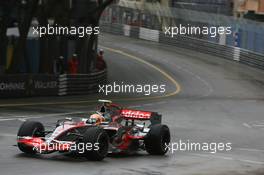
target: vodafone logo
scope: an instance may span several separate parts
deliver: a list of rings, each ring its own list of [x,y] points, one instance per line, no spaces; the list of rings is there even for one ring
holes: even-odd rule
[[[134,110],[122,110],[121,115],[122,115],[127,118],[142,119],[150,119],[151,115],[151,112],[140,111]]]

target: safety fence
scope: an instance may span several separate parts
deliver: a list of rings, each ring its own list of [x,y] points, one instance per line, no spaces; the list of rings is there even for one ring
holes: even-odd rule
[[[204,40],[186,36],[182,35],[177,35],[173,37],[166,35],[163,31],[154,30],[142,27],[139,27],[122,24],[114,23],[106,23],[102,22],[100,27],[101,31],[130,37],[140,39],[151,41],[178,47],[192,50],[216,56],[230,60],[233,60],[257,68],[264,69],[264,55],[259,53],[254,53],[254,52],[237,47],[222,45],[217,43]]]
[[[208,27],[229,27],[233,34],[212,37],[208,35],[190,34],[188,36],[216,43],[220,43],[220,42],[224,45],[239,47],[254,52],[264,54],[264,23],[243,18],[236,18],[232,16],[228,16],[217,13],[209,13],[205,12],[201,9],[197,10],[191,10],[182,8],[178,8],[168,7],[164,6],[159,3],[144,3],[140,5],[134,2],[126,1],[121,0],[117,5],[113,5],[107,8],[102,16],[101,21],[112,23],[124,24],[162,31],[166,30],[165,27],[180,27],[180,25],[184,26],[201,27],[199,28]],[[195,3],[194,6],[198,6]]]
[[[107,70],[102,71],[88,74],[82,74],[70,75],[66,74],[62,75],[32,75],[28,74],[22,75],[0,75],[0,98],[19,97],[44,96],[54,96],[73,95],[77,95],[94,93],[98,92],[99,88],[99,84],[105,84],[107,80]]]

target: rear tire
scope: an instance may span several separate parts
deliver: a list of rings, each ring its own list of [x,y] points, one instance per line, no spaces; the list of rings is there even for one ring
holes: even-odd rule
[[[149,133],[146,136],[145,141],[144,139],[145,147],[146,150],[149,154],[154,155],[162,155],[166,154],[168,150],[167,147],[169,145],[170,141],[170,131],[168,127],[169,126],[158,124],[151,126],[150,129]]]
[[[44,127],[40,122],[32,121],[25,121],[21,126],[17,134],[18,137],[28,136],[29,137],[44,137]],[[35,154],[36,152],[37,151],[33,149],[33,147],[26,145],[22,143],[17,143],[19,149],[23,152],[29,154]]]
[[[84,134],[83,141],[81,141],[85,144],[83,145],[90,144],[92,145],[92,149],[90,150],[85,149],[84,153],[86,158],[91,159],[89,160],[99,161],[103,160],[107,155],[108,154],[109,140],[108,134],[101,128],[97,127],[90,127],[92,128],[88,128],[86,132]],[[86,146],[83,147],[86,148]]]

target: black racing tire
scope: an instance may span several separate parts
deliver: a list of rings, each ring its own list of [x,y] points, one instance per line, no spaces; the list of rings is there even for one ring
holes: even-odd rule
[[[33,137],[43,137],[45,136],[44,133],[45,130],[43,124],[39,123],[41,122],[31,121],[25,121],[20,127],[20,128],[17,134],[18,137],[26,136]],[[33,149],[33,147],[26,145],[22,143],[17,143],[19,149],[23,152],[29,154],[35,154],[36,152],[37,151]]]
[[[146,137],[144,140],[145,148],[148,153],[152,155],[163,155],[167,153],[168,149],[167,149],[170,142],[170,131],[168,127],[169,126],[158,124],[157,124],[150,127],[150,130],[146,136]]]
[[[98,127],[89,127],[84,134],[82,143],[83,142],[86,146],[86,144],[90,144],[92,145],[92,149],[89,150],[85,149],[84,154],[85,157],[90,160],[96,161],[100,161],[104,159],[107,155],[108,153],[109,141],[109,137],[108,135],[102,128]],[[98,146],[95,146],[96,145]]]

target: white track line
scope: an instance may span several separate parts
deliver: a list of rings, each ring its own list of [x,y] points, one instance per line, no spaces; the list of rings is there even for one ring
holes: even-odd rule
[[[153,106],[155,104],[151,103],[146,103],[148,104],[143,104],[143,106]]]
[[[251,126],[258,127],[264,127],[264,124],[254,124]]]
[[[129,106],[129,108],[138,108],[143,107],[139,105],[135,106],[137,105],[133,106]]]
[[[243,162],[247,163],[260,165],[264,165],[264,162],[251,160],[245,159],[235,159],[231,157],[224,156],[210,155],[202,154],[194,153],[190,153],[190,155],[202,157],[213,158],[226,160],[237,161]]]
[[[155,104],[166,104],[168,102],[164,101],[160,101],[162,102],[158,102]]]
[[[248,128],[252,128],[249,124],[245,123],[243,123],[243,127],[244,126]]]
[[[244,159],[239,159],[239,161],[248,163],[253,164],[264,165],[264,162],[256,161]]]
[[[182,67],[178,65],[173,64],[175,63],[170,63],[176,66],[174,67],[177,67],[177,69],[182,70],[182,71],[187,73],[197,79],[205,85],[205,87],[209,88],[208,89],[207,93],[201,96],[202,98],[210,96],[214,91],[214,89],[211,84],[200,76],[193,72],[188,69]]]
[[[14,134],[10,134],[2,133],[4,134],[0,134],[0,136],[7,137],[16,137],[18,136]]]
[[[12,116],[12,118],[2,118],[1,117],[0,122],[3,121],[21,120],[23,121],[23,120],[35,118],[40,118],[49,117],[58,116],[67,115],[74,114],[78,114],[87,113],[85,112],[70,112],[66,113],[61,113],[45,114],[34,115],[30,115],[24,116],[26,115],[20,116]]]
[[[260,152],[264,153],[264,150],[257,149],[245,148],[237,148],[237,150],[245,151],[254,152]]]
[[[201,157],[214,158],[222,159],[227,160],[235,160],[231,157],[223,156],[217,156],[212,154],[212,155],[203,154],[193,153],[189,153],[192,155]]]

